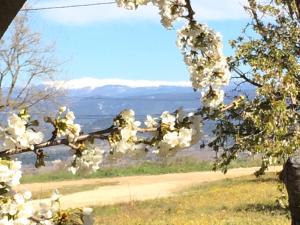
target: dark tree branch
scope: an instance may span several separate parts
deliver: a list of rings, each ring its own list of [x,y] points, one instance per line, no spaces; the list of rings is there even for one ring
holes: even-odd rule
[[[65,145],[71,147],[72,149],[76,149],[76,143],[79,142],[85,141],[91,139],[103,139],[103,140],[107,139],[109,134],[113,132],[118,130],[118,128],[112,126],[108,128],[103,130],[92,132],[87,134],[83,134],[78,137],[74,143],[69,141],[67,138],[60,139],[56,140],[55,138],[51,138],[47,141],[36,145],[34,145],[34,149],[27,148],[25,149],[7,149],[3,151],[0,152],[0,157],[7,157],[13,155],[20,154],[28,152],[32,152],[36,151],[40,149],[56,146],[61,145]],[[155,128],[141,128],[137,130],[140,132],[152,132],[158,130]]]
[[[240,70],[237,68],[232,68],[234,72],[236,72],[240,77],[241,78],[245,80],[247,82],[257,87],[261,87],[264,86],[256,82],[251,79],[248,78],[245,73],[244,73]]]
[[[28,149],[8,149],[1,152],[0,153],[0,157],[5,157],[9,156],[23,153],[28,152],[33,152],[39,149],[51,147],[60,145],[73,146],[74,143],[70,142],[68,139],[64,138],[64,139],[55,140],[51,140],[38,144],[34,146],[34,149],[26,148]],[[105,139],[108,137],[104,135],[107,134],[108,134],[116,129],[112,126],[104,130],[93,132],[79,136],[76,140],[76,142],[84,141],[90,139],[90,138],[101,139]]]
[[[186,4],[185,7],[186,7],[188,11],[188,15],[186,17],[189,21],[190,25],[191,24],[195,23],[195,21],[194,17],[195,13],[191,5],[191,4],[190,0],[186,0]]]

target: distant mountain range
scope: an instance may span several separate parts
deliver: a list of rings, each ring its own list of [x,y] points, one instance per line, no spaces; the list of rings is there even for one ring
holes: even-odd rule
[[[68,81],[57,81],[45,83],[36,87],[41,90],[51,87],[57,89],[64,89],[65,95],[57,100],[58,104],[52,105],[46,102],[38,106],[35,112],[41,116],[47,113],[55,112],[59,106],[64,105],[68,106],[75,114],[78,123],[82,124],[86,131],[107,127],[111,124],[113,118],[120,112],[125,109],[133,109],[136,113],[137,119],[143,121],[148,114],[158,116],[164,111],[168,111],[172,112],[181,107],[188,112],[197,110],[201,105],[201,94],[193,90],[189,81],[156,81],[138,80],[134,81],[130,80],[113,79],[82,78]],[[225,90],[225,103],[230,102],[234,96],[242,94],[234,89],[234,85],[229,85]],[[239,87],[245,95],[254,96],[255,90],[250,86],[244,85]],[[6,93],[5,88],[2,92]]]
[[[82,125],[83,131],[88,132],[109,127],[113,119],[118,113],[124,109],[133,109],[136,113],[137,120],[144,121],[147,114],[158,117],[164,111],[168,111],[172,112],[181,107],[188,112],[197,110],[201,105],[199,92],[194,92],[189,82],[136,81],[118,80],[105,80],[103,81],[95,79],[80,79],[66,82],[59,82],[47,84],[55,88],[59,87],[63,84],[66,91],[66,96],[59,99],[60,105],[66,105],[76,114],[76,122]],[[59,150],[63,147],[58,147],[58,152],[48,151],[49,161],[59,158],[66,160],[70,155],[65,151]],[[233,97],[240,94],[238,90],[233,90],[233,85],[229,85],[225,91],[226,95],[225,102],[229,102]],[[243,85],[239,88],[250,97],[254,95],[255,91],[252,87]],[[203,128],[205,135],[209,138],[212,127],[212,122]],[[22,159],[27,164],[33,160],[30,155],[25,154]],[[57,110],[57,105],[53,108],[47,105],[49,113]],[[198,153],[199,149],[197,145],[192,148]],[[46,88],[42,86],[39,88]]]
[[[133,109],[136,113],[138,120],[144,120],[146,115],[150,114],[158,116],[164,111],[174,111],[180,107],[187,111],[193,111],[200,107],[200,93],[193,91],[190,82],[140,81],[132,81],[116,79],[109,80],[105,80],[86,78],[74,80],[65,82],[61,81],[49,84],[56,87],[62,87],[61,84],[66,90],[66,97],[62,98],[62,102],[66,104],[75,114],[79,123],[83,124],[89,130],[97,129],[109,126],[114,116],[124,109]],[[225,102],[229,102],[233,97],[240,94],[238,90],[233,90],[233,86],[231,85],[226,88],[226,94]],[[248,95],[253,96],[255,92],[251,86],[241,86],[242,92]]]
[[[58,81],[46,82],[45,84],[49,86],[60,87],[62,87],[66,89],[79,89],[86,88],[93,89],[106,86],[124,86],[134,88],[156,87],[167,86],[187,87],[191,87],[191,82],[187,81],[163,81],[141,80],[133,80],[117,79],[119,78],[113,79],[101,79],[86,77],[82,77],[84,78],[75,79],[67,81]]]
[[[137,119],[144,120],[145,116],[149,114],[157,116],[166,110],[171,112],[181,107],[188,111],[196,110],[199,106],[200,102],[200,93],[193,91],[191,87],[170,86],[150,87],[132,87],[117,85],[107,85],[102,87],[92,88],[68,89],[67,94],[64,100],[71,110],[73,110],[77,116],[78,121],[84,124],[88,123],[86,127],[91,127],[90,123],[92,123],[94,127],[97,123],[100,127],[109,125],[116,114],[125,109],[133,109],[136,113]]]

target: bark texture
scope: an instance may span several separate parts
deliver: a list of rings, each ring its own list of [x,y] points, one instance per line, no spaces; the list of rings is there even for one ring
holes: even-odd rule
[[[283,170],[281,174],[281,178],[284,182],[286,186],[288,192],[289,204],[292,220],[292,225],[300,225],[300,156],[293,156],[295,157],[290,157],[286,163]]]

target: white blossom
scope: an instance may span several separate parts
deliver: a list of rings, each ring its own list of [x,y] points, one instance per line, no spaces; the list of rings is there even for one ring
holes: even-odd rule
[[[32,193],[29,191],[25,191],[23,194],[25,200],[30,200],[32,197]]]
[[[74,157],[75,163],[73,163],[77,166],[73,166],[69,168],[69,172],[70,171],[74,174],[76,174],[78,172],[86,172],[88,173],[97,171],[100,167],[101,162],[102,164],[104,151],[97,147],[93,146],[87,146],[87,148],[83,150],[80,157],[76,156]]]
[[[61,196],[58,190],[57,189],[53,191],[51,196],[51,200],[52,202],[56,202],[59,201],[59,200]]]
[[[179,130],[178,135],[179,146],[183,148],[189,147],[191,145],[192,137],[192,133],[193,133],[192,129],[191,129],[184,128],[184,127]]]
[[[138,140],[137,133],[139,128],[141,124],[141,122],[135,120],[135,113],[134,111],[130,109],[126,109],[121,112],[118,117],[114,120],[114,124],[118,129],[117,134],[118,132],[117,138],[111,139],[111,143],[112,150],[121,153],[125,153],[129,151],[133,151],[142,149],[136,143]],[[113,134],[112,137],[114,137]]]
[[[22,194],[18,193],[17,192],[14,196],[14,199],[17,204],[24,204],[25,202],[24,196]]]
[[[187,65],[189,72],[190,72],[193,88],[201,90],[206,89],[210,86],[215,90],[220,92],[221,87],[228,84],[230,77],[230,71],[223,53],[222,37],[221,34],[214,31],[210,28],[207,25],[189,21],[189,23],[182,28],[178,30],[177,45],[184,56],[184,60]],[[168,29],[172,28],[174,22],[181,18],[187,19],[187,15],[190,13],[187,8],[185,0],[117,0],[117,6],[128,9],[136,9],[141,5],[145,5],[151,2],[154,6],[158,7],[162,25]],[[208,107],[211,105],[216,106],[216,100],[209,98],[203,99]],[[207,102],[211,100],[215,102],[211,104]]]
[[[203,104],[208,107],[212,108],[216,108],[217,107],[223,102],[224,98],[224,92],[223,90],[213,89],[210,88],[208,91],[204,92],[202,92],[203,100]]]
[[[120,141],[116,144],[114,146],[115,151],[120,153],[124,153],[123,154],[129,151],[134,150],[134,146],[136,146],[132,143],[127,142],[123,140]]]
[[[209,88],[216,92],[221,93],[220,88],[228,84],[230,79],[230,71],[226,59],[223,55],[222,48],[221,36],[216,33],[206,25],[200,24],[195,24],[191,25],[187,25],[178,31],[178,38],[177,45],[181,50],[184,55],[187,66],[191,75],[191,79],[193,87],[201,90]],[[217,107],[223,100],[220,95],[219,98],[202,98],[206,106],[211,107],[209,106]],[[214,101],[211,103],[208,101]]]
[[[78,169],[75,167],[73,166],[68,169],[74,176],[76,174]]]
[[[4,183],[6,187],[13,187],[19,184],[20,183],[20,179],[22,175],[22,173],[20,169],[20,164],[22,164],[18,161],[12,161],[2,160],[0,157],[0,183]]]
[[[68,108],[64,107],[61,107],[59,111],[59,113],[55,121],[55,125],[57,130],[57,135],[58,137],[67,136],[67,137],[70,143],[71,142],[76,141],[77,138],[80,134],[81,128],[79,124],[74,123],[75,119],[75,116],[73,112],[66,109]]]
[[[169,125],[168,126],[171,131],[172,130],[174,129],[176,119],[175,116],[171,115],[168,111],[164,111],[166,112],[163,112],[160,118],[161,118],[163,124]]]
[[[59,112],[62,113],[66,111],[67,109],[67,107],[65,106],[63,106],[59,108]]]
[[[4,138],[3,146],[7,149],[24,148],[29,148],[33,149],[34,145],[37,144],[41,143],[43,140],[43,134],[40,132],[36,132],[31,129],[26,127],[27,123],[28,123],[27,118],[27,116],[19,116],[15,114],[11,114],[8,118],[8,126],[6,129],[2,129],[2,135]]]
[[[27,121],[25,121],[17,115],[16,114],[12,114],[8,119],[8,131],[11,135],[20,136],[25,133],[26,129],[25,124],[26,126]]]
[[[173,132],[167,132],[167,134],[165,134],[163,138],[163,142],[164,142],[170,146],[172,148],[176,147],[179,143],[178,134],[179,133],[175,131]]]
[[[0,217],[0,225],[14,225],[14,223],[13,219],[8,219],[8,216],[6,216],[1,219]]]
[[[90,216],[92,214],[93,210],[94,209],[90,208],[84,207],[82,210],[83,215],[88,216]]]
[[[67,122],[70,122],[73,123],[71,122],[75,120],[75,116],[73,112],[72,111],[68,111],[66,114],[66,116],[65,116],[67,120]]]
[[[1,197],[5,199],[0,206],[0,224],[27,225],[33,225],[34,223],[28,219],[33,216],[33,209],[30,203],[26,201],[30,200],[31,196],[28,192],[20,193],[14,193],[9,191],[9,189],[14,182],[19,183],[11,180],[19,180],[19,176],[21,173],[21,171],[17,171],[20,169],[20,162],[0,160],[0,183],[4,183],[8,189],[8,195]],[[6,172],[6,177],[1,173]]]
[[[153,116],[147,115],[146,120],[144,123],[146,126],[146,127],[151,128],[153,128],[157,126],[159,124],[156,122],[156,118],[151,117]]]

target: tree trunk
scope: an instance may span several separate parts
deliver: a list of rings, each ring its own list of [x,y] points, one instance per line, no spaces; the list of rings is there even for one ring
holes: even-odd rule
[[[280,176],[283,181],[285,184],[288,193],[289,207],[291,213],[292,221],[292,225],[300,225],[300,156],[293,156],[295,157],[290,157],[287,161],[282,172]]]
[[[12,21],[19,11],[24,4],[26,0],[0,0],[0,40],[3,35]]]

